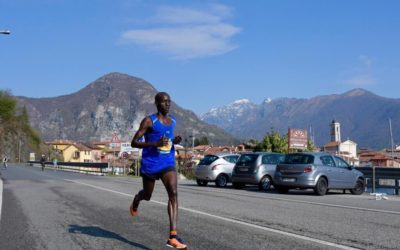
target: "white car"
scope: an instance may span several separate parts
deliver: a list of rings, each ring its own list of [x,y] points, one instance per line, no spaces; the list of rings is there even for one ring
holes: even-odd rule
[[[236,162],[240,156],[239,154],[225,153],[221,153],[217,154],[213,154],[205,155],[203,159],[199,163],[196,168],[195,175],[198,186],[206,186],[210,182],[215,182],[217,187],[226,187],[228,182],[231,182],[232,176],[232,172]]]

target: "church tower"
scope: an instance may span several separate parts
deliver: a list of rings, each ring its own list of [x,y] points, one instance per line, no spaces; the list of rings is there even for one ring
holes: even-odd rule
[[[341,142],[340,125],[340,123],[335,121],[334,119],[331,124],[331,141],[336,142]]]

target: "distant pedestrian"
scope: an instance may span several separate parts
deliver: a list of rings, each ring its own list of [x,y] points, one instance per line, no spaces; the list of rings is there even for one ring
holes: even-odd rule
[[[182,140],[180,136],[174,136],[174,129],[176,125],[176,120],[169,112],[171,103],[170,96],[164,92],[160,92],[155,97],[155,103],[158,113],[147,116],[143,119],[138,130],[134,136],[131,143],[132,147],[143,149],[141,166],[140,171],[143,180],[143,189],[138,192],[135,196],[130,207],[130,212],[132,216],[138,216],[138,211],[139,203],[143,200],[149,201],[153,192],[156,180],[161,179],[168,194],[168,211],[170,227],[170,234],[167,242],[167,246],[177,249],[186,249],[187,245],[183,241],[177,234],[178,201],[177,188],[177,174],[175,168],[175,149],[174,144],[178,144]],[[145,141],[140,140],[144,135]]]
[[[3,159],[3,166],[6,170],[7,167],[7,164],[8,160],[7,156],[4,156]]]
[[[53,161],[53,166],[55,170],[57,167],[57,158],[54,158]]]
[[[46,159],[45,155],[43,154],[41,157],[40,161],[41,165],[42,172],[43,171],[44,171]]]

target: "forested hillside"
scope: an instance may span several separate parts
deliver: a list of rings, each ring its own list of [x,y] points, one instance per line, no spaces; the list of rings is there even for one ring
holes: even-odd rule
[[[32,152],[40,153],[41,139],[37,132],[32,129],[29,122],[28,114],[25,107],[19,107],[16,99],[8,92],[0,89],[0,156],[2,157],[7,156],[10,160],[10,162],[16,162],[20,161],[23,162],[29,160],[29,153]]]

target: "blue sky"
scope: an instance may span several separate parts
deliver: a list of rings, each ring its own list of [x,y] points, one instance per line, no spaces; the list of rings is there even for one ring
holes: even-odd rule
[[[12,35],[0,35],[0,89],[10,90],[12,94],[33,97],[52,97],[74,93],[108,72],[120,72],[145,79],[160,91],[167,91],[178,105],[199,114],[245,97],[255,103],[260,103],[267,98],[289,97],[308,98],[319,95],[343,93],[354,88],[364,88],[384,97],[399,98],[400,92],[400,14],[400,1],[339,0],[335,1],[319,0],[293,0],[214,1],[200,0],[196,1],[84,0],[25,0],[0,0],[0,29],[11,29]]]

